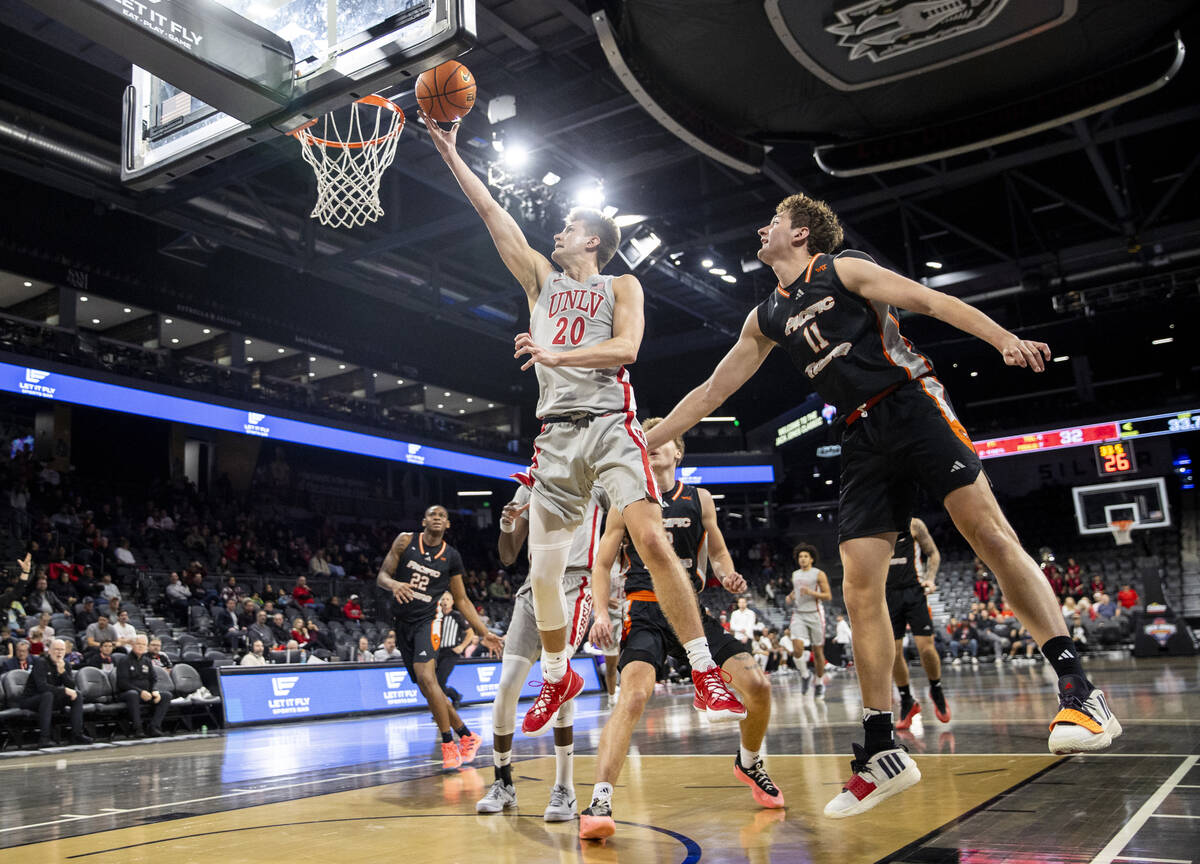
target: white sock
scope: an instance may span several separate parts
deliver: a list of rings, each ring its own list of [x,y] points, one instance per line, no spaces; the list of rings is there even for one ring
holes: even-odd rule
[[[743,768],[751,768],[760,758],[760,751],[749,751],[744,745],[740,745],[740,763]]]
[[[493,750],[493,762],[495,767],[503,767],[511,764],[512,750],[501,751]]]
[[[556,785],[562,785],[573,792],[574,788],[573,775],[573,744],[563,746],[555,745],[556,767]]]
[[[595,784],[593,789],[592,798],[593,802],[598,802],[606,804],[611,804],[611,799],[613,791],[612,784],[601,782]]]
[[[716,665],[711,656],[706,638],[700,637],[683,644],[689,663],[693,671],[704,672],[710,669]]]
[[[569,656],[568,651],[552,652],[543,649],[541,664],[541,669],[544,680],[553,683],[560,681],[566,674]]]

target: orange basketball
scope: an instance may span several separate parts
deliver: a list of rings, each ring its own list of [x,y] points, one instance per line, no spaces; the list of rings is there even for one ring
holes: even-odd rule
[[[450,123],[460,120],[474,107],[476,88],[475,79],[469,70],[457,60],[450,60],[420,74],[416,80],[415,93],[419,108],[434,120],[443,123]]]

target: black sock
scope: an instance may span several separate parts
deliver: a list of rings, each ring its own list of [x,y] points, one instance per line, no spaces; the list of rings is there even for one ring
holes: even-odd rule
[[[460,738],[470,735],[470,730],[465,724],[456,730],[455,730]]]
[[[511,764],[500,766],[494,766],[495,770],[495,779],[502,782],[506,785],[513,786],[512,771]]]
[[[1075,694],[1081,699],[1086,699],[1093,688],[1086,676],[1082,667],[1081,662],[1072,640],[1066,636],[1058,636],[1050,639],[1041,648],[1043,655],[1052,666],[1060,679],[1069,676],[1076,676],[1082,680],[1084,692]]]
[[[902,701],[909,701],[912,699],[910,685],[900,685],[898,688]]]
[[[930,688],[931,690],[935,690],[940,689],[940,679],[935,680],[931,679],[929,682]]]
[[[446,731],[441,733],[442,743],[452,743],[453,739],[453,735],[450,731]]]
[[[869,756],[882,751],[896,748],[893,738],[893,715],[890,711],[876,714],[864,719],[863,723],[865,734],[865,748]]]

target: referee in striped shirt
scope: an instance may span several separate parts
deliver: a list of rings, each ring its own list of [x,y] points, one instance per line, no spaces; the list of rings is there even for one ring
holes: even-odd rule
[[[440,637],[436,668],[436,674],[439,685],[455,707],[459,706],[463,695],[447,685],[447,680],[463,653],[476,637],[463,616],[454,607],[453,597],[450,592],[445,592],[439,601]]]

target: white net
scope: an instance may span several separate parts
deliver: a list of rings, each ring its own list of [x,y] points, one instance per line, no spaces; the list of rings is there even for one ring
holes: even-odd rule
[[[1109,523],[1116,546],[1127,545],[1132,544],[1132,531],[1135,524],[1131,521],[1126,521],[1122,520]]]
[[[373,95],[354,102],[340,124],[335,114],[326,115],[318,124],[291,133],[301,142],[303,159],[313,168],[317,182],[317,201],[310,215],[327,227],[344,228],[358,227],[377,220],[384,212],[379,196],[380,181],[383,173],[392,163],[405,118],[399,106],[384,97]]]

